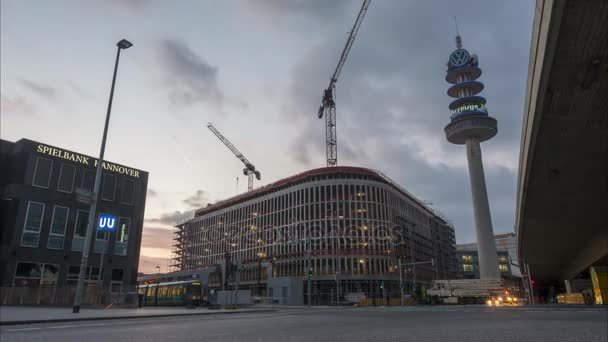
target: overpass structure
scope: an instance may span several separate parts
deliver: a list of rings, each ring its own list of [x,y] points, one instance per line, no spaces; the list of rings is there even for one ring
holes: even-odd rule
[[[519,166],[516,221],[519,256],[530,266],[532,277],[540,282],[552,282],[571,279],[591,266],[608,266],[608,0],[537,0],[532,37]]]

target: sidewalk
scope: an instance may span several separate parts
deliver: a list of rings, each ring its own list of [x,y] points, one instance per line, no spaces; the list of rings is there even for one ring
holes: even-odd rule
[[[93,320],[121,319],[159,317],[202,315],[233,314],[238,313],[254,313],[273,312],[277,309],[267,308],[247,308],[232,310],[221,309],[215,310],[210,310],[205,307],[201,308],[189,309],[182,307],[148,307],[140,309],[93,309],[81,308],[80,313],[74,314],[71,307],[52,307],[20,306],[0,306],[0,325],[8,325],[61,322]]]

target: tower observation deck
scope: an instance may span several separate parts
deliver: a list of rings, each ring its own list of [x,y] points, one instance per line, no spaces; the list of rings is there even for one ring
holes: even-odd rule
[[[497,134],[497,121],[488,115],[485,98],[478,95],[484,88],[484,84],[476,80],[481,76],[482,72],[478,65],[478,58],[462,48],[461,36],[457,35],[456,40],[457,49],[451,53],[447,66],[446,81],[453,85],[446,91],[450,97],[455,98],[449,105],[451,113],[450,122],[444,129],[448,141],[453,144],[466,145],[469,173],[472,192],[479,259],[480,279],[495,279],[500,278],[496,249],[488,200],[480,143],[490,139]]]

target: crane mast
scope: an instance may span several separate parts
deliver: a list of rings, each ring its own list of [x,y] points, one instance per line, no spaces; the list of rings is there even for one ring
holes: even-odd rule
[[[358,15],[352,28],[345,46],[341,54],[340,59],[334,72],[330,79],[329,86],[323,91],[322,103],[318,111],[318,118],[321,119],[325,114],[326,128],[326,154],[328,167],[337,165],[337,141],[336,118],[335,93],[334,94],[335,87],[342,69],[345,63],[361,24],[364,17],[370,4],[371,0],[364,0]]]
[[[253,188],[253,179],[254,175],[257,180],[261,180],[261,175],[259,171],[255,167],[233,144],[226,138],[210,123],[206,125],[230,151],[245,165],[243,172],[244,175],[248,176],[248,191],[251,191]]]

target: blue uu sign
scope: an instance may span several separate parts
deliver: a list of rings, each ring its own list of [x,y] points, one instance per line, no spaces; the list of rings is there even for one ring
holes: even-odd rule
[[[107,230],[108,231],[114,231],[116,226],[116,219],[114,216],[108,215],[100,215],[99,217],[97,229],[99,231]]]

